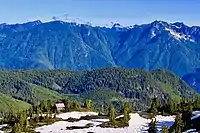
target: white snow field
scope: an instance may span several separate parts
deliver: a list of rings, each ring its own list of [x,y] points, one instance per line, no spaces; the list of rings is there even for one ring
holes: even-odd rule
[[[88,115],[89,116],[94,115],[98,115],[98,113],[94,112],[81,112],[73,111],[75,112],[71,112],[59,114],[55,117],[60,118],[61,118],[65,120],[71,117],[72,118],[77,118],[78,119],[82,116],[87,116]]]
[[[192,120],[198,118],[200,115],[200,111],[194,111],[191,113],[195,116],[191,117]]]
[[[195,130],[197,129],[191,129],[189,130],[188,130],[182,133],[199,133]]]
[[[0,130],[4,127],[9,126],[6,124],[2,124],[4,125],[0,125]],[[0,133],[8,133],[4,131],[0,131]]]
[[[148,125],[151,120],[149,119],[142,118],[138,113],[132,113],[134,114],[129,114],[131,115],[131,119],[129,122],[129,127],[121,128],[104,128],[98,127],[96,126],[104,122],[108,121],[108,119],[99,119],[87,120],[83,120],[76,122],[71,122],[63,121],[55,122],[54,124],[46,126],[43,126],[35,129],[36,132],[45,133],[86,133],[90,132],[99,133],[147,133]],[[157,132],[159,133],[163,125],[168,126],[169,126],[173,125],[175,118],[175,116],[161,116],[159,115],[155,117],[158,122],[157,126],[159,131]],[[75,118],[80,118],[81,116],[92,115],[97,115],[97,113],[93,112],[69,112],[71,113],[66,113],[58,115],[59,119],[60,118],[66,119],[70,117]],[[66,127],[73,126],[84,126],[89,123],[93,123],[94,125],[94,127],[87,128],[83,129],[70,130],[66,130]]]

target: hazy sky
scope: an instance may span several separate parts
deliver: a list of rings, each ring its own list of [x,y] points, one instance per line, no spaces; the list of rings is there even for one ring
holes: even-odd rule
[[[162,20],[170,22],[178,21],[182,21],[189,25],[200,25],[200,0],[0,0],[0,23],[18,23],[25,22],[38,19],[45,20],[50,20],[54,16],[62,17],[64,14],[68,14],[69,18],[80,18],[86,21],[90,21],[97,24],[103,24],[113,22],[119,22],[125,25],[131,25],[136,24],[147,23],[156,20]]]

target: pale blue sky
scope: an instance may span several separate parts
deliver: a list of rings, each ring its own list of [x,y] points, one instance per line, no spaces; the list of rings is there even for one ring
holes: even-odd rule
[[[30,20],[40,19],[45,20],[50,20],[53,16],[57,16],[61,17],[65,14],[67,14],[71,17],[76,18],[80,18],[86,21],[90,21],[97,24],[103,24],[113,22],[119,22],[126,25],[131,25],[136,24],[147,23],[156,20],[162,20],[170,22],[181,21],[189,25],[200,25],[200,0],[0,0],[0,23],[17,23],[26,22]]]

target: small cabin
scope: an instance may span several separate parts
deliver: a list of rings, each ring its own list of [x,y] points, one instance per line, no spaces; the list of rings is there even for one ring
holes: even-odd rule
[[[65,110],[65,106],[64,103],[56,103],[55,106],[58,111],[60,111]]]

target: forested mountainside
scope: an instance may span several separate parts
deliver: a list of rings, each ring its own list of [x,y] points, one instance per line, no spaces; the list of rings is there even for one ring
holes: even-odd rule
[[[22,24],[16,24],[12,25],[4,24],[0,24],[0,68],[11,69],[60,69],[83,70],[88,70],[98,68],[116,66],[126,68],[139,68],[147,70],[153,70],[158,68],[162,68],[170,70],[182,77],[190,73],[194,73],[198,67],[200,69],[200,27],[195,26],[191,27],[179,22],[175,23],[169,23],[161,21],[155,21],[149,24],[137,25],[130,27],[122,27],[118,24],[114,24],[112,28],[100,27],[83,24],[70,23],[61,21],[55,21],[43,23],[39,21],[35,21]],[[190,83],[190,79],[186,78],[186,82]]]
[[[31,104],[37,103],[43,100],[49,100],[47,99],[55,100],[67,98],[77,98],[80,100],[91,99],[95,102],[100,104],[105,103],[115,102],[116,104],[121,102],[128,101],[133,102],[138,109],[146,109],[150,104],[152,98],[157,97],[160,99],[169,100],[178,100],[182,97],[189,98],[195,98],[197,95],[193,89],[188,86],[185,82],[174,74],[168,71],[161,69],[156,70],[149,72],[144,70],[138,69],[107,68],[103,69],[99,69],[88,71],[79,71],[57,70],[0,70],[0,93],[10,96],[15,99],[21,100]]]

